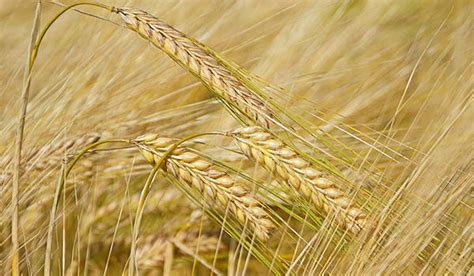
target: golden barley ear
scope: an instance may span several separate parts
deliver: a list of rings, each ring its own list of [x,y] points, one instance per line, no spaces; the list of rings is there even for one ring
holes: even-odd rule
[[[267,131],[260,127],[255,126],[238,129],[231,133],[244,155],[251,159],[256,161],[277,177],[279,181],[283,182],[290,188],[303,197],[310,200],[316,208],[324,213],[334,213],[336,219],[339,224],[353,232],[357,233],[364,228],[367,222],[367,217],[365,212],[357,206],[348,196],[341,187],[329,179],[327,174],[319,170],[311,163],[273,135]]]
[[[264,241],[268,240],[270,231],[274,226],[269,215],[264,209],[262,204],[241,184],[237,181],[235,177],[218,166],[208,161],[204,158],[196,151],[184,146],[178,146],[166,160],[163,168],[168,174],[197,191],[212,205],[219,206],[222,211],[228,209],[238,220],[243,225],[247,225],[255,234],[260,240]],[[172,147],[176,140],[170,138],[157,136],[152,134],[139,137],[133,141],[138,145],[141,152],[145,159],[152,165],[156,165],[165,152]]]
[[[113,8],[113,12],[117,13],[131,30],[135,31],[171,57],[174,61],[197,77],[204,85],[220,99],[226,108],[235,116],[246,124],[252,124],[252,122],[256,122],[268,128],[274,115],[271,109],[263,99],[251,91],[228,70],[214,54],[213,52],[204,45],[189,37],[176,29],[144,11],[134,9],[122,8]],[[247,118],[244,119],[234,113],[237,112]]]

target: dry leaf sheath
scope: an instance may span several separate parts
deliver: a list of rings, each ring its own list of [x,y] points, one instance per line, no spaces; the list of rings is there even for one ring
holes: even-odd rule
[[[134,9],[114,8],[113,11],[119,14],[128,27],[136,32],[162,50],[176,62],[184,68],[188,70],[197,77],[213,92],[220,98],[223,98],[226,104],[230,104],[242,112],[246,116],[253,121],[268,128],[270,124],[272,113],[266,103],[254,93],[250,91],[235,77],[232,74],[206,46],[188,37],[184,34],[176,29],[144,11]]]
[[[263,209],[261,203],[253,196],[229,174],[221,169],[216,165],[209,162],[199,155],[180,145],[166,160],[166,172],[175,177],[179,181],[188,185],[199,192],[212,205],[220,206],[224,210],[228,209],[242,224],[246,224],[255,234],[258,238],[264,241],[268,239],[270,230],[273,226],[266,211]],[[135,140],[146,160],[154,166],[162,156],[176,141],[170,138],[160,137],[153,135],[147,135],[139,137]]]
[[[278,139],[262,128],[258,127],[248,127],[235,130],[231,133],[244,154],[249,158],[255,160],[261,164],[267,169],[299,194],[304,197],[311,200],[317,208],[325,213],[334,213],[337,221],[344,227],[355,233],[359,232],[363,228],[366,223],[366,214],[354,204],[345,192],[312,164]]]

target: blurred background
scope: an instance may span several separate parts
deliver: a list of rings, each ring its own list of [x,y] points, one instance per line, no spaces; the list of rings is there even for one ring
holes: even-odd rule
[[[322,264],[319,270],[332,273],[351,272],[393,273],[397,274],[427,272],[469,273],[472,269],[472,152],[473,140],[472,75],[473,45],[472,22],[473,1],[210,1],[108,1],[103,3],[119,7],[131,7],[145,10],[210,47],[229,59],[287,92],[286,108],[296,111],[322,112],[324,118],[314,123],[328,132],[334,131],[346,145],[359,153],[370,157],[367,166],[382,172],[387,182],[367,188],[377,191],[376,197],[400,216],[401,220],[389,227],[391,234],[384,245],[361,249],[357,244],[348,251],[314,252]],[[20,209],[21,223],[22,269],[27,275],[39,273],[42,269],[46,229],[61,156],[50,156],[38,149],[70,139],[94,135],[129,138],[151,132],[174,137],[182,137],[197,132],[227,130],[238,125],[201,83],[148,42],[125,28],[117,16],[92,7],[80,8],[89,15],[71,11],[62,16],[46,36],[34,68],[25,132],[24,152],[27,172],[22,178]],[[149,168],[134,151],[106,153],[80,168],[73,183],[86,183],[70,189],[66,206],[62,211],[65,218],[57,228],[54,258],[59,273],[61,258],[66,264],[63,270],[73,274],[121,273],[129,249],[131,209]],[[0,194],[1,203],[0,256],[3,273],[9,272],[10,236],[10,181],[15,134],[28,47],[35,10],[35,1],[0,0]],[[233,274],[229,255],[235,245],[229,238],[216,246],[219,227],[201,217],[200,213],[173,185],[159,184],[144,220],[141,267],[152,275],[162,272],[166,245],[173,236],[195,251],[197,235],[208,238],[209,252],[195,256],[177,248],[172,271],[208,275],[211,271],[198,259],[203,258],[213,264],[215,247],[223,246],[217,262],[221,270]],[[64,5],[76,1],[45,1],[40,9],[42,27]],[[229,162],[237,161],[220,149],[231,147],[231,142],[217,139],[211,142],[220,146],[210,153]],[[337,132],[337,126],[352,127],[368,138],[363,142]],[[255,260],[244,272],[251,274],[267,270]],[[373,154],[372,146],[386,149],[391,158]],[[62,251],[60,239],[66,236],[66,250]],[[308,98],[313,104],[301,104],[300,97]],[[390,199],[403,202],[393,208]],[[296,255],[290,248],[285,254]]]

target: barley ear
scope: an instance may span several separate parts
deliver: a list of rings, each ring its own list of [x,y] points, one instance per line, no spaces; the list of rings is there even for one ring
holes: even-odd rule
[[[228,209],[240,224],[248,226],[260,240],[265,241],[269,238],[270,229],[274,227],[269,215],[264,209],[262,204],[241,184],[237,181],[235,177],[225,171],[217,165],[208,161],[199,154],[199,152],[183,146],[179,146],[171,153],[165,161],[166,163],[164,167],[166,173],[172,176],[182,183],[198,192],[213,206],[217,206],[222,211]],[[147,135],[139,138],[135,141],[146,160],[155,167],[162,156],[177,140],[169,138]]]
[[[160,49],[182,67],[190,72],[195,76],[212,92],[220,99],[223,100],[223,104],[229,109],[232,114],[239,113],[247,118],[243,123],[248,124],[255,122],[268,128],[273,119],[274,114],[264,99],[250,90],[238,79],[228,69],[213,52],[204,45],[189,37],[183,33],[144,11],[133,9],[115,7],[112,11],[118,14],[125,23],[128,28],[134,31]]]
[[[366,226],[366,213],[355,204],[338,184],[329,179],[329,175],[317,169],[314,165],[266,130],[260,127],[255,126],[238,129],[231,133],[244,155],[251,159],[256,161],[272,174],[302,197],[312,202],[319,211],[326,214],[333,213],[337,221],[340,225],[354,233],[357,233]]]

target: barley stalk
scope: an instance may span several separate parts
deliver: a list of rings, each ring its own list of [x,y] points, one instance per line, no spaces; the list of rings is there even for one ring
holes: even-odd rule
[[[328,179],[328,175],[316,169],[314,165],[277,138],[262,128],[257,126],[238,129],[230,133],[232,134],[243,153],[249,158],[255,160],[276,176],[288,186],[306,199],[310,199],[317,208],[327,214],[334,213],[337,222],[354,233],[358,232],[366,225],[366,215],[364,211],[357,207],[340,187],[335,183]]]
[[[196,76],[213,92],[220,98],[225,100],[225,104],[231,104],[249,118],[268,128],[272,114],[271,110],[263,100],[253,93],[247,88],[231,73],[207,47],[182,33],[171,26],[144,11],[134,9],[118,8],[113,8],[113,12],[119,14],[128,27],[136,32],[162,50],[176,62]]]
[[[209,162],[198,154],[183,146],[178,146],[166,160],[165,169],[167,173],[175,177],[181,182],[186,184],[200,192],[203,196],[210,204],[220,206],[224,210],[228,207],[229,211],[238,219],[240,223],[245,224],[253,231],[257,237],[264,241],[268,239],[270,230],[273,226],[266,211],[263,208],[260,202],[253,196],[229,174],[221,169],[216,165]],[[170,138],[160,137],[153,135],[146,135],[138,138],[134,141],[139,147],[146,160],[153,165],[156,165],[162,156],[176,141]]]

